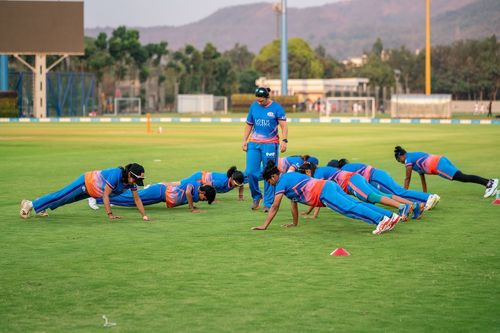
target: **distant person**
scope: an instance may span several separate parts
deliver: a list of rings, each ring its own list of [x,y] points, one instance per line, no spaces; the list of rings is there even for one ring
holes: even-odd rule
[[[384,104],[385,103],[381,102],[379,108],[379,110],[381,114],[385,114],[385,109]]]
[[[493,99],[491,98],[489,103],[488,106],[488,110],[487,117],[491,117],[493,116],[492,113],[492,107]]]
[[[476,115],[479,113],[479,105],[477,101],[476,101],[474,105],[474,107],[473,114]]]
[[[148,221],[149,219],[145,212],[141,199],[137,193],[137,185],[143,186],[144,172],[144,168],[140,165],[136,163],[131,163],[124,167],[112,168],[101,170],[87,172],[78,177],[77,179],[59,191],[48,194],[31,201],[22,199],[20,212],[20,216],[26,219],[30,217],[32,209],[36,214],[47,216],[46,209],[54,210],[61,206],[92,197],[96,199],[101,199],[105,207],[106,212],[109,219],[117,219],[122,218],[113,214],[111,209],[110,202],[111,198],[120,195],[125,191],[129,190],[131,194],[132,205],[136,206],[142,216],[143,220]]]
[[[315,103],[316,107],[315,108],[318,113],[321,112],[321,98],[318,97]]]
[[[425,178],[425,174],[438,175],[445,179],[479,184],[486,187],[484,195],[484,198],[494,195],[498,186],[499,179],[487,179],[474,175],[470,175],[464,174],[456,167],[445,156],[437,155],[433,155],[423,152],[407,152],[400,146],[396,146],[394,152],[396,160],[406,166],[406,175],[404,184],[404,188],[408,189],[410,184],[412,171],[416,172],[420,175],[423,191],[427,193],[427,187]]]
[[[485,112],[485,107],[483,103],[484,102],[481,102],[479,112],[481,113],[479,114],[484,114]]]
[[[251,209],[256,211],[260,206],[260,202],[264,197],[264,211],[267,212],[274,199],[274,186],[265,181],[264,187],[264,196],[263,196],[258,183],[261,171],[268,161],[277,162],[279,152],[284,153],[287,148],[288,129],[285,111],[281,105],[270,99],[270,88],[258,87],[255,91],[256,100],[250,106],[244,129],[242,149],[246,154],[246,172],[253,202]],[[282,139],[280,144],[280,142],[278,127],[281,127]]]

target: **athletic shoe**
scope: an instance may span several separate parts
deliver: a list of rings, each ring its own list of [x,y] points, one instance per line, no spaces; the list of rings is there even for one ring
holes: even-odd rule
[[[384,218],[380,221],[375,230],[372,231],[372,234],[380,234],[388,230],[391,224],[391,220],[389,217],[385,216],[384,217]]]
[[[270,208],[268,207],[264,207],[263,210],[264,213],[268,213]]]
[[[415,202],[413,206],[413,212],[412,219],[420,219],[422,216],[425,209],[425,205],[422,203]]]
[[[434,204],[435,199],[436,201],[436,196],[432,194],[430,194],[425,204],[424,209],[426,211],[432,209],[432,208]]]
[[[434,198],[433,205],[428,209],[433,209],[438,203],[440,200],[441,199],[439,195],[435,194],[433,194]]]
[[[92,197],[91,197],[89,198],[88,199],[88,204],[90,208],[94,210],[98,210],[99,208],[99,207],[96,202],[96,199]]]
[[[390,219],[390,224],[388,230],[389,231],[394,229],[397,223],[401,220],[401,216],[400,216],[397,214],[393,213],[393,214]]]
[[[407,221],[410,214],[412,213],[413,209],[413,205],[409,204],[401,204],[399,210],[398,215],[400,215],[403,221]]]
[[[256,210],[259,209],[260,205],[260,203],[262,199],[256,199],[258,200],[254,200],[252,205],[251,208],[252,210]]]
[[[41,217],[47,217],[49,216],[47,212],[45,211],[46,210],[42,211],[36,214],[36,216]]]
[[[497,179],[490,179],[487,184],[485,192],[484,197],[485,198],[489,197],[495,194],[498,186],[499,180]]]
[[[23,199],[21,202],[20,211],[20,216],[25,219],[29,218],[33,207],[32,202],[28,200]]]

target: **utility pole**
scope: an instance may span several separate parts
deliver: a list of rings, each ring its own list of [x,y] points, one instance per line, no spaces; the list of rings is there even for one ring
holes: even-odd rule
[[[281,35],[281,95],[285,96],[288,95],[288,87],[287,83],[288,77],[288,59],[287,61],[288,54],[288,50],[287,27],[287,4],[286,0],[282,0],[281,3],[282,14]]]
[[[280,30],[281,26],[280,24],[281,16],[282,12],[281,1],[279,1],[274,3],[273,4],[273,10],[275,11],[276,15],[276,39],[280,39]]]
[[[431,55],[430,32],[430,0],[426,0],[426,46],[425,69],[425,91],[426,95],[430,95],[431,93]]]

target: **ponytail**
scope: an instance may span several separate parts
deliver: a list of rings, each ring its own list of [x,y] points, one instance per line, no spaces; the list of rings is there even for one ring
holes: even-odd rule
[[[237,167],[235,166],[233,166],[229,168],[226,174],[228,178],[231,178],[235,171],[237,171]]]
[[[341,168],[345,165],[349,163],[349,161],[347,159],[343,158],[338,161],[339,165],[339,168]]]
[[[280,173],[277,167],[275,162],[272,160],[268,160],[267,164],[264,169],[262,173],[262,175],[263,179],[267,181],[268,180],[275,174],[279,174]]]
[[[399,160],[399,157],[406,154],[407,153],[405,149],[400,146],[396,146],[394,150],[394,155],[396,160]]]

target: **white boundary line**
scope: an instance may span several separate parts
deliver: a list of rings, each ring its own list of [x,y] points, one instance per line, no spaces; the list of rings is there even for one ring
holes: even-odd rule
[[[489,120],[485,119],[420,119],[421,118],[411,119],[370,118],[362,117],[355,118],[349,117],[340,117],[334,118],[323,117],[319,118],[289,118],[289,122],[297,123],[327,123],[356,124],[360,123],[365,124],[448,124],[471,125],[500,125],[500,119],[493,119]],[[125,117],[103,117],[99,118],[85,117],[62,117],[58,118],[0,118],[0,123],[99,123],[125,123],[138,122],[143,123],[147,121],[146,117],[135,118]],[[151,117],[153,123],[245,123],[247,118],[223,118],[195,117],[191,118],[181,117],[163,117],[159,118]]]

